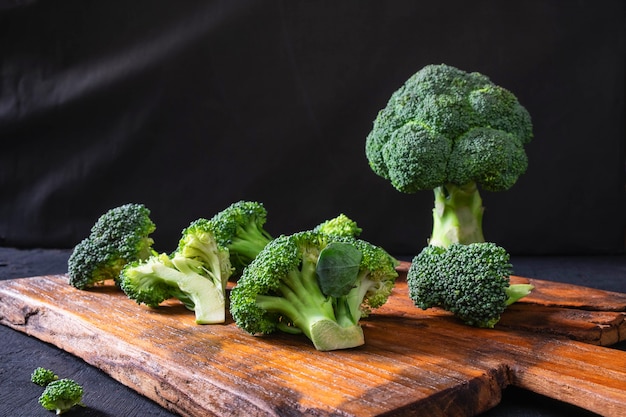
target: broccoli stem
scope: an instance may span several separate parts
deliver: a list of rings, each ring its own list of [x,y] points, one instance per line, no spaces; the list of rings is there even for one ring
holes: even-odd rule
[[[252,223],[242,227],[241,227],[237,235],[228,246],[230,251],[240,258],[244,264],[249,264],[258,254],[273,238],[266,232],[260,229],[257,224]]]
[[[208,278],[198,274],[189,267],[184,260],[173,258],[172,262],[178,270],[160,264],[153,266],[155,274],[168,284],[179,288],[183,293],[187,295],[187,300],[180,300],[185,303],[186,307],[195,311],[196,324],[208,324],[223,323],[225,319],[225,294],[220,279],[213,277],[213,282]],[[189,302],[194,305],[188,305]]]
[[[533,285],[529,284],[511,284],[506,290],[507,297],[506,304],[507,306],[512,304],[516,302],[522,298],[530,294],[534,287]]]
[[[345,320],[351,316],[347,298],[337,310],[330,297],[326,297],[321,291],[317,282],[315,259],[303,257],[301,271],[291,271],[277,289],[279,296],[258,295],[256,299],[257,306],[269,312],[276,312],[290,318],[294,326],[302,331],[313,343],[316,349],[322,351],[344,349],[364,345],[364,335],[361,327],[351,319]]]
[[[435,246],[448,247],[454,243],[467,244],[485,242],[482,227],[483,210],[482,200],[475,182],[471,182],[465,185],[459,186],[449,183],[434,189],[433,229],[429,244]]]

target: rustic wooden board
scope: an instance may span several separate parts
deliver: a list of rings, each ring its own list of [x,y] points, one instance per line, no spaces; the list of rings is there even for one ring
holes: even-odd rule
[[[366,345],[355,349],[318,353],[304,337],[281,335],[254,338],[238,329],[231,320],[222,325],[195,325],[193,314],[176,301],[168,302],[157,310],[136,304],[111,285],[82,292],[69,286],[65,274],[11,280],[0,282],[0,322],[71,352],[163,406],[184,416],[229,415],[270,416],[330,416],[424,415],[435,416],[472,416],[491,408],[500,401],[501,390],[511,384],[609,416],[626,416],[626,352],[596,345],[625,339],[623,303],[625,295],[533,280],[537,291],[518,309],[507,311],[497,329],[475,329],[461,324],[450,315],[437,309],[423,311],[414,307],[408,297],[406,282],[400,279],[388,303],[363,322]],[[565,316],[564,299],[570,310],[598,314],[591,320],[585,314]],[[528,317],[535,317],[536,325],[527,325]],[[591,303],[583,295],[587,292],[594,294]],[[603,329],[611,337],[602,337],[597,328]]]

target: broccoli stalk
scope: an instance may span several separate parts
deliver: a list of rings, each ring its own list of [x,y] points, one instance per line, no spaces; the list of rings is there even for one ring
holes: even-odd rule
[[[231,314],[239,327],[251,334],[269,334],[277,330],[293,333],[302,333],[312,341],[315,348],[321,351],[351,348],[364,344],[364,337],[359,321],[370,313],[370,309],[383,305],[390,294],[397,274],[392,258],[383,250],[364,241],[349,237],[339,237],[308,231],[280,237],[269,243],[246,269],[231,293]]]
[[[166,299],[175,298],[179,300],[189,309],[195,312],[196,323],[201,324],[224,323],[226,306],[225,297],[226,284],[232,271],[228,251],[217,244],[210,220],[198,219],[184,229],[177,250],[170,255],[164,254],[154,255],[144,261],[128,264],[120,274],[121,289],[131,298],[140,304],[156,307]]]
[[[362,345],[364,341],[363,331],[350,313],[350,307],[344,307],[342,302],[333,300],[325,296],[318,287],[315,269],[316,261],[303,259],[302,270],[287,274],[277,290],[280,295],[257,295],[256,300],[257,307],[270,312],[278,313],[290,319],[291,325],[281,325],[280,329],[290,333],[304,333],[313,343],[318,350],[332,350]]]
[[[443,64],[426,66],[408,79],[402,87],[392,94],[386,106],[378,114],[366,139],[365,151],[370,168],[378,175],[387,180],[400,192],[413,193],[422,190],[435,190],[435,203],[433,229],[429,243],[434,245],[465,244],[484,241],[482,225],[483,211],[479,188],[488,191],[502,191],[510,189],[527,169],[528,162],[524,147],[533,138],[531,116],[511,92],[494,84],[485,76],[476,72],[470,73]]]
[[[206,274],[200,262],[176,254],[171,258],[164,254],[150,258],[146,261],[136,266],[130,266],[124,270],[123,289],[127,295],[140,303],[144,303],[152,307],[157,307],[164,299],[175,298],[182,302],[188,309],[194,311],[197,324],[203,324],[223,323],[225,319],[225,301],[224,288],[221,283],[221,278]],[[141,293],[154,291],[159,287],[162,292],[155,292],[162,295],[153,299]]]
[[[454,243],[466,244],[484,242],[482,223],[484,207],[475,181],[463,186],[457,186],[451,183],[434,188],[435,201],[433,212],[433,229],[429,241],[429,245],[446,247]]]

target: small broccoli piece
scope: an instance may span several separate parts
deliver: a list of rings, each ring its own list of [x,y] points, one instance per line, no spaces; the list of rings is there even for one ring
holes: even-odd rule
[[[231,292],[230,311],[237,325],[250,334],[269,334],[279,330],[291,333],[302,333],[312,341],[316,349],[323,351],[351,348],[364,344],[364,337],[359,320],[368,315],[372,308],[378,308],[386,302],[392,290],[397,274],[392,260],[384,250],[365,241],[350,237],[340,237],[309,231],[281,236],[270,242],[249,265]]]
[[[500,318],[507,306],[529,294],[534,286],[526,284],[518,284],[510,285],[509,279],[511,271],[510,257],[505,249],[490,242],[466,244],[452,244],[448,248],[432,246],[425,247],[413,260],[407,275],[407,281],[410,297],[418,308],[440,307],[451,312],[467,324],[478,327],[493,328]]]
[[[332,235],[341,236],[357,237],[361,234],[362,230],[357,224],[357,223],[344,214],[342,213],[336,217],[325,221],[316,226],[313,231]]]
[[[164,253],[152,256],[145,260],[128,264],[120,273],[120,286],[129,298],[134,300],[139,304],[145,304],[151,307],[156,307],[168,298],[177,298],[189,309],[195,312],[196,323],[201,324],[224,323],[226,305],[225,296],[226,284],[232,271],[228,251],[218,245],[210,221],[206,219],[198,219],[184,229],[177,248],[170,256]]]
[[[334,236],[357,237],[361,234],[362,230],[357,224],[357,223],[344,214],[341,214],[336,217],[325,221],[314,227],[313,232],[328,234]],[[401,263],[398,260],[390,255],[389,256],[396,267]]]
[[[80,290],[90,288],[109,279],[114,279],[118,285],[118,276],[123,267],[130,262],[145,259],[156,253],[152,247],[154,241],[149,235],[157,228],[150,218],[150,212],[144,205],[131,203],[111,209],[100,216],[92,227],[90,235],[76,245],[68,260],[68,267],[69,283]]]
[[[65,378],[53,381],[48,384],[39,398],[39,403],[46,409],[50,411],[56,411],[56,415],[62,414],[68,411],[75,406],[85,406],[82,402],[83,392],[83,387],[73,380]]]
[[[371,169],[379,176],[389,181],[400,192],[413,193],[423,190],[434,190],[433,228],[429,241],[430,245],[445,247],[453,243],[465,244],[484,241],[482,222],[483,208],[479,187],[488,191],[504,191],[510,189],[527,169],[528,162],[524,147],[533,138],[531,116],[511,92],[494,84],[488,77],[476,72],[468,73],[448,65],[428,65],[408,79],[402,87],[392,94],[385,108],[379,112],[366,139],[365,152]]]
[[[268,214],[262,203],[251,201],[237,201],[213,216],[211,221],[214,226],[215,235],[219,245],[229,250],[231,263],[234,269],[233,277],[239,277],[243,270],[273,238],[264,228]]]
[[[53,381],[60,379],[53,371],[42,367],[37,367],[31,375],[31,381],[36,384],[44,387]]]

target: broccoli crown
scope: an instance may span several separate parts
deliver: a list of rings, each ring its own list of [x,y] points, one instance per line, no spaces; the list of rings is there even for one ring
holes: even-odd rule
[[[39,402],[46,410],[55,411],[57,415],[63,414],[75,406],[85,406],[82,402],[83,392],[83,387],[73,380],[65,378],[53,381],[48,384],[39,398]]]
[[[228,279],[232,271],[228,250],[218,246],[210,220],[198,219],[183,230],[177,249],[171,255],[163,254],[153,255],[145,260],[128,263],[120,272],[120,286],[129,298],[134,300],[139,304],[145,304],[151,307],[156,307],[166,299],[175,298],[181,301],[188,309],[194,310],[197,324],[223,323],[225,319],[225,290]]]
[[[89,236],[84,239],[75,246],[68,260],[68,267],[69,283],[79,289],[89,288],[108,279],[116,280],[122,268],[129,262],[145,259],[154,253],[152,247],[154,240],[149,236],[156,228],[150,217],[150,211],[142,204],[131,203],[111,209],[100,216],[92,228]]]
[[[232,204],[212,217],[211,221],[218,244],[228,249],[230,254],[231,263],[235,270],[236,275],[240,275],[243,270],[269,242],[273,238],[264,228],[268,214],[262,203],[251,201],[239,201]]]
[[[57,375],[51,370],[41,367],[37,367],[31,375],[31,381],[36,384],[45,387],[51,382],[59,379]]]
[[[325,221],[316,226],[313,231],[332,235],[341,236],[357,237],[361,234],[362,230],[357,224],[357,223],[344,214],[342,213],[336,217]]]
[[[466,244],[453,244],[446,248],[434,246],[425,247],[413,260],[407,275],[409,294],[415,305],[421,308],[440,307],[451,312],[467,324],[478,327],[493,327],[499,320],[501,315],[509,304],[529,293],[532,287],[527,285],[509,285],[509,278],[511,271],[510,257],[505,249],[490,242]],[[518,297],[514,300],[509,297],[511,288],[516,289],[524,288],[524,294],[520,293]]]
[[[384,250],[365,241],[350,237],[341,237],[310,231],[306,231],[276,238],[265,247],[245,270],[236,287],[232,289],[230,311],[237,325],[251,334],[268,334],[278,330],[294,333],[304,333],[318,350],[331,350],[348,348],[361,345],[365,342],[359,320],[372,309],[385,303],[392,290],[397,274],[394,261]]]
[[[488,77],[476,72],[468,73],[451,66],[442,64],[426,66],[408,79],[403,86],[393,93],[384,109],[379,112],[366,139],[366,155],[370,166],[376,174],[390,181],[397,190],[408,193],[430,189],[450,183],[461,186],[474,181],[486,190],[497,191],[509,189],[527,169],[527,159],[524,146],[533,138],[531,116],[511,92],[494,84]]]

